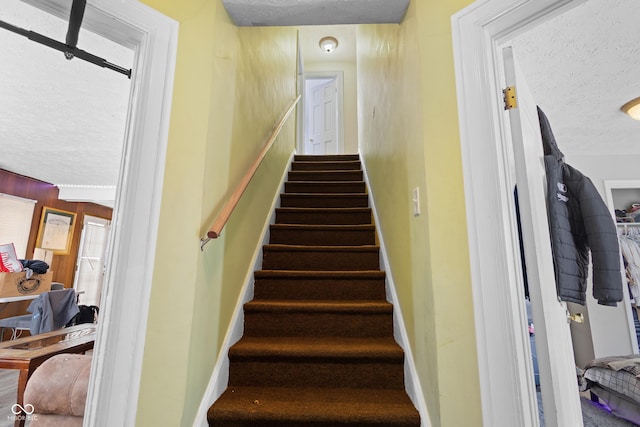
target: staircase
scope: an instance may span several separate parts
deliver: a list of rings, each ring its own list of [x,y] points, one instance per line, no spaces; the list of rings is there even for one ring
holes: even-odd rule
[[[358,155],[328,156],[304,156],[296,155],[270,233],[270,243],[263,248],[263,269],[255,272],[254,299],[244,306],[245,320],[244,335],[229,351],[230,366],[228,388],[210,408],[207,417],[210,426],[237,427],[271,426],[275,427],[314,426],[404,427],[421,425],[419,415],[404,390],[404,353],[393,337],[392,305],[385,300],[385,273],[380,271],[378,246]]]

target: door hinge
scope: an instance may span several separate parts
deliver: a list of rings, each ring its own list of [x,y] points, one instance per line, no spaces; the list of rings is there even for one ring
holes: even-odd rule
[[[510,86],[504,89],[503,88],[504,102],[504,108],[505,110],[509,110],[517,107],[517,98],[516,93],[515,86]]]
[[[566,312],[567,318],[567,322],[569,323],[572,321],[581,324],[585,322],[584,316],[582,313],[578,313],[572,314],[567,310]]]

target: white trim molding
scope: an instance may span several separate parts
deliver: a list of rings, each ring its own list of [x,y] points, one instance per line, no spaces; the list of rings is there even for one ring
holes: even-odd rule
[[[135,0],[112,1],[108,0],[96,0],[91,5],[111,18],[129,25],[139,36],[132,77],[132,88],[123,162],[121,168],[114,212],[112,241],[107,264],[111,266],[107,274],[102,296],[103,306],[92,368],[85,425],[129,425],[135,422],[136,417],[149,304],[154,266],[162,189],[177,49],[178,23]]]
[[[538,419],[529,415],[537,397],[522,367],[528,352],[522,345],[524,332],[517,294],[512,287],[519,282],[518,273],[519,251],[513,225],[513,188],[510,179],[508,137],[505,133],[501,86],[501,45],[518,34],[585,0],[486,0],[477,2],[452,16],[452,26],[462,155],[468,230],[471,274],[483,418],[483,426],[538,426]],[[545,413],[546,426],[558,426],[555,415]]]
[[[247,271],[242,289],[234,310],[231,321],[218,355],[211,377],[200,404],[194,420],[193,427],[208,427],[207,412],[209,408],[222,394],[228,386],[229,370],[230,363],[228,355],[230,347],[242,338],[244,330],[244,304],[253,299],[254,293],[254,272],[261,269],[263,256],[263,246],[269,242],[269,226],[275,223],[275,209],[280,206],[280,194],[284,192],[285,182],[291,167],[292,160],[295,154],[295,150],[291,155],[280,181],[279,191],[275,192],[269,214],[261,232],[262,237],[255,248],[251,268]],[[215,240],[212,244],[216,244]]]
[[[394,282],[383,236],[379,226],[376,226],[380,249],[380,253],[381,269],[386,271],[385,279],[387,300],[393,305],[393,315],[394,337],[403,350],[405,355],[404,371],[405,385],[406,391],[412,402],[416,407],[420,415],[421,421],[421,427],[431,427],[430,418],[424,395],[416,368],[415,361],[405,325],[399,300]],[[376,209],[372,191],[370,186],[365,163],[362,158],[360,158],[362,166],[364,180],[368,189],[368,199],[374,218],[374,224],[380,224]]]
[[[136,417],[150,295],[158,226],[177,50],[178,22],[135,0],[94,0],[87,4],[83,20],[83,28],[135,50],[123,158],[121,164],[112,221],[112,237],[107,253],[107,267],[101,300],[100,321],[93,356],[84,422],[84,426],[122,426],[135,424]],[[68,20],[69,2],[65,0],[23,0],[62,19]]]
[[[134,425],[136,417],[152,277],[159,216],[177,48],[178,23],[136,0],[94,0],[87,5],[83,21],[83,28],[135,50],[135,54],[123,159],[121,165],[113,218],[112,240],[107,254],[107,272],[102,294],[102,306],[91,371],[84,426]],[[66,20],[69,2],[57,0],[25,0],[30,4]]]

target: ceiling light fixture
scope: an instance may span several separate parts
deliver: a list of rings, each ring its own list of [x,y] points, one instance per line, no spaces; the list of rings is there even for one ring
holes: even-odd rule
[[[623,112],[627,114],[632,118],[636,120],[640,120],[640,96],[630,101],[625,104],[620,108]]]
[[[331,53],[332,52],[336,49],[338,45],[338,41],[336,38],[329,36],[325,37],[324,37],[320,40],[319,45],[322,50],[327,53]]]

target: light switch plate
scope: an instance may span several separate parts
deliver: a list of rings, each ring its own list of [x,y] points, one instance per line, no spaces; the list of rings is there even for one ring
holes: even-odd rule
[[[412,195],[412,199],[413,215],[416,216],[420,215],[420,206],[419,191],[419,187],[414,187]]]

